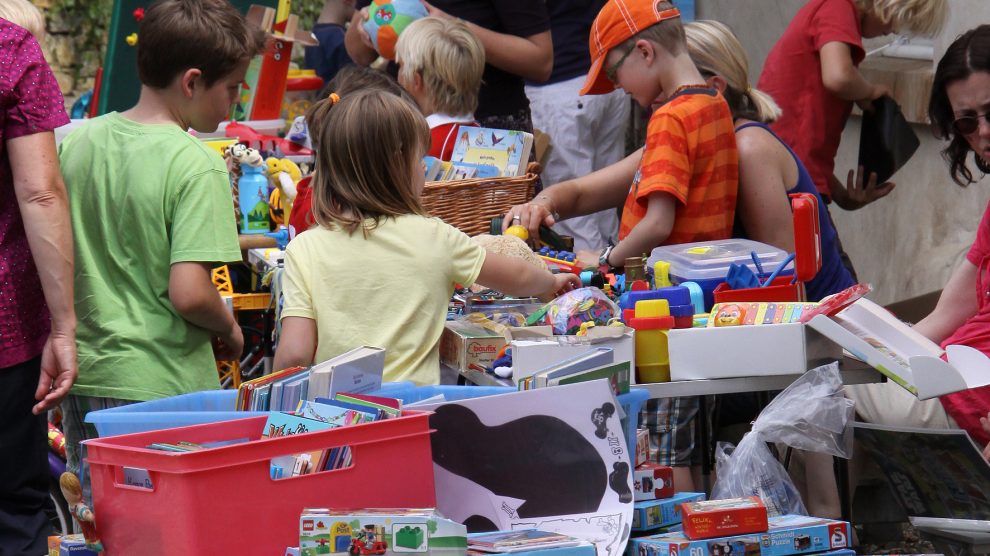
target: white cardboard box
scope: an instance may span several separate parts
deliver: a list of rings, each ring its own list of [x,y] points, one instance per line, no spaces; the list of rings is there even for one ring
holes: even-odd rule
[[[947,362],[941,359],[943,352],[940,347],[899,320],[882,307],[866,299],[860,299],[831,318],[824,315],[816,316],[807,324],[821,333],[923,400],[967,389],[990,384],[990,360],[980,351],[963,345],[949,345],[945,351]]]
[[[517,382],[548,366],[575,356],[594,347],[609,347],[614,349],[614,363],[630,361],[631,369],[635,369],[635,330],[628,328],[618,331],[609,327],[596,327],[589,329],[589,336],[553,336],[550,327],[529,327],[525,329],[512,329],[513,382]],[[630,373],[630,384],[635,383],[635,373]],[[545,335],[540,329],[546,329]]]
[[[818,332],[798,323],[785,324],[681,329],[673,329],[668,333],[671,377],[672,381],[798,374],[842,358],[842,351],[840,347],[821,336]]]

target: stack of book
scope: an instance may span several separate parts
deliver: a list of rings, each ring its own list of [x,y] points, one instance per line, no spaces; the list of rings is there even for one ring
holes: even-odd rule
[[[579,539],[563,534],[535,529],[524,529],[519,530],[474,534],[468,536],[468,554],[511,553],[529,552],[556,548],[580,546],[583,542]]]
[[[525,390],[578,383],[586,381],[602,379],[608,380],[613,392],[617,395],[629,392],[631,365],[629,361],[614,362],[614,349],[607,347],[595,347],[542,369],[529,376],[518,381],[517,386],[519,390]]]
[[[459,130],[459,134],[450,161],[443,161],[433,157],[424,157],[425,176],[427,181],[444,181],[473,178],[511,177],[525,175],[529,162],[529,157],[533,144],[533,134],[521,131],[462,126]]]
[[[384,350],[376,347],[362,346],[311,367],[295,367],[278,371],[240,384],[235,409],[247,411],[294,411],[302,400],[313,401],[319,397],[332,398],[339,392],[363,393],[379,389],[381,385],[385,355]]]

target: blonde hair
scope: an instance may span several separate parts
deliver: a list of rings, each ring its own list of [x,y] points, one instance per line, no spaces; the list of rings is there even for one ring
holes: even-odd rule
[[[27,30],[40,42],[45,37],[45,18],[39,9],[27,0],[0,0],[0,17]]]
[[[632,48],[637,40],[647,40],[660,46],[673,55],[677,55],[685,50],[685,30],[680,16],[660,21],[637,33],[613,49],[620,49],[624,51]],[[664,0],[656,1],[654,9],[657,13],[676,8],[673,4]]]
[[[369,90],[340,96],[339,100],[325,99],[315,104],[308,117],[311,133],[319,139],[313,183],[312,214],[319,225],[331,229],[337,226],[352,234],[360,227],[365,235],[379,225],[384,218],[408,214],[426,215],[414,184],[414,173],[421,170],[421,159],[429,145],[430,135],[425,119],[411,102],[388,92]]]
[[[899,33],[907,33],[925,36],[932,36],[939,32],[944,24],[947,14],[946,0],[856,0],[860,8],[873,13],[885,23],[892,23],[895,31]]]
[[[729,27],[717,21],[703,20],[686,23],[685,28],[686,40],[689,54],[699,71],[703,74],[722,77],[726,81],[727,87],[724,95],[730,107],[734,118],[745,118],[764,123],[772,123],[780,117],[781,109],[768,94],[751,87],[748,80],[749,69],[745,51]]]
[[[400,34],[396,47],[396,60],[400,67],[400,75],[409,82],[417,72],[421,74],[427,95],[432,103],[434,111],[454,115],[472,114],[478,106],[478,97],[485,65],[485,55],[484,48],[480,41],[461,20],[426,17],[413,22]]]
[[[60,488],[64,490],[75,494],[78,496],[82,496],[82,491],[79,479],[76,475],[70,472],[64,472],[60,475],[59,482]],[[4,2],[7,0],[0,0],[0,2]]]

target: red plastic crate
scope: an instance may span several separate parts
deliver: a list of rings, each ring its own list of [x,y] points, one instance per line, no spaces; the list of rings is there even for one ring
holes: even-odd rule
[[[160,555],[213,556],[220,554],[282,554],[287,546],[299,545],[299,516],[304,507],[434,507],[436,503],[427,412],[406,411],[400,418],[280,438],[261,439],[265,416],[91,440],[87,442],[95,513],[106,556]],[[274,457],[339,446],[350,446],[353,462],[349,468],[277,480],[270,479],[270,460]],[[197,452],[175,453],[144,448],[151,443],[186,441],[200,443],[246,438],[251,441]],[[124,484],[123,467],[148,470],[152,490]]]
[[[791,283],[793,276],[777,276],[769,286],[757,288],[730,289],[727,283],[723,282],[717,286],[713,292],[714,303],[751,302],[797,302],[806,300],[805,286],[803,282]]]

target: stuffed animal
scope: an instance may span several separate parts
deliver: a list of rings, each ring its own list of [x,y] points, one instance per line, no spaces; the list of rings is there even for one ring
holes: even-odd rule
[[[248,147],[241,143],[235,143],[224,148],[225,156],[240,164],[246,164],[255,167],[260,167],[264,162],[259,150]]]
[[[547,264],[538,256],[533,251],[523,240],[517,237],[508,235],[496,235],[482,234],[471,238],[472,242],[482,247],[491,252],[510,257],[520,259],[541,269],[548,270]],[[484,290],[484,286],[476,284],[471,287],[471,290],[476,292]]]
[[[399,36],[406,27],[414,21],[428,15],[426,10],[420,0],[374,0],[368,7],[368,19],[363,25],[377,51],[382,57],[393,61],[395,57],[395,47]]]
[[[302,173],[299,167],[292,161],[288,159],[280,159],[270,156],[266,161],[266,174],[274,188],[269,199],[270,213],[273,221],[278,225],[282,225],[288,223],[294,201],[297,195],[297,184],[302,178]]]

